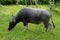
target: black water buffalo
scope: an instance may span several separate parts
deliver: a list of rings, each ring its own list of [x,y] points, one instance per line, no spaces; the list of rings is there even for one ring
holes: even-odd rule
[[[28,25],[28,23],[31,23],[38,24],[42,22],[43,22],[45,30],[46,32],[50,24],[49,22],[50,18],[51,18],[52,21],[52,19],[51,16],[52,17],[51,13],[46,10],[41,9],[29,8],[24,8],[22,9],[18,12],[16,16],[13,17],[9,23],[9,26],[8,30],[10,30],[14,28],[17,23],[22,22],[23,22],[24,26],[24,29],[27,29]],[[53,21],[52,22],[54,28],[55,26],[54,24]]]

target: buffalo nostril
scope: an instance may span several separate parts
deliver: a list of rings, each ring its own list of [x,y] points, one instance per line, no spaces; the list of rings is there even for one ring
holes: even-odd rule
[[[9,31],[12,29],[8,28]]]

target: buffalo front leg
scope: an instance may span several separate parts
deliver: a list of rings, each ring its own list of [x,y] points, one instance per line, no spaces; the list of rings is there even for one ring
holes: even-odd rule
[[[50,24],[46,22],[45,24],[44,22],[44,32],[47,32],[49,25]]]
[[[53,25],[49,24],[49,31],[52,32],[52,26]]]
[[[26,22],[22,23],[24,24],[24,30],[27,30],[28,28],[28,23]]]

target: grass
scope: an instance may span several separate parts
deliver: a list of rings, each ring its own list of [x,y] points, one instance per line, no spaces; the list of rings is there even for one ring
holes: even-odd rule
[[[6,6],[0,7],[0,40],[60,40],[60,8],[59,10],[58,6],[55,6],[52,11],[53,19],[56,26],[55,30],[54,28],[52,28],[52,32],[49,32],[48,30],[48,32],[44,34],[43,32],[43,30],[44,32],[43,27],[44,29],[43,24],[33,24],[29,23],[28,28],[30,30],[24,31],[23,30],[23,23],[22,22],[16,25],[16,26],[13,30],[9,31],[7,30],[8,28],[10,18],[12,18],[11,14],[12,16],[12,12],[15,16],[19,10],[24,7],[26,6],[21,5],[17,7],[18,6],[12,5],[9,6]],[[42,9],[46,9],[50,11],[49,9],[49,5],[42,5],[38,6],[38,8]],[[29,5],[29,9],[31,7],[33,8],[36,8],[36,6],[32,5],[30,6]],[[51,22],[51,21],[50,20],[50,22]]]

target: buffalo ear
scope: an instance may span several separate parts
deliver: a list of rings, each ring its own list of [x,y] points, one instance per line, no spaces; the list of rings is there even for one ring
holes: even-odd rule
[[[12,17],[9,18],[9,23],[12,22]]]
[[[14,15],[13,17],[13,12],[11,12],[11,17],[9,19],[9,23],[12,22]]]
[[[14,24],[16,22],[15,18],[14,20]]]

